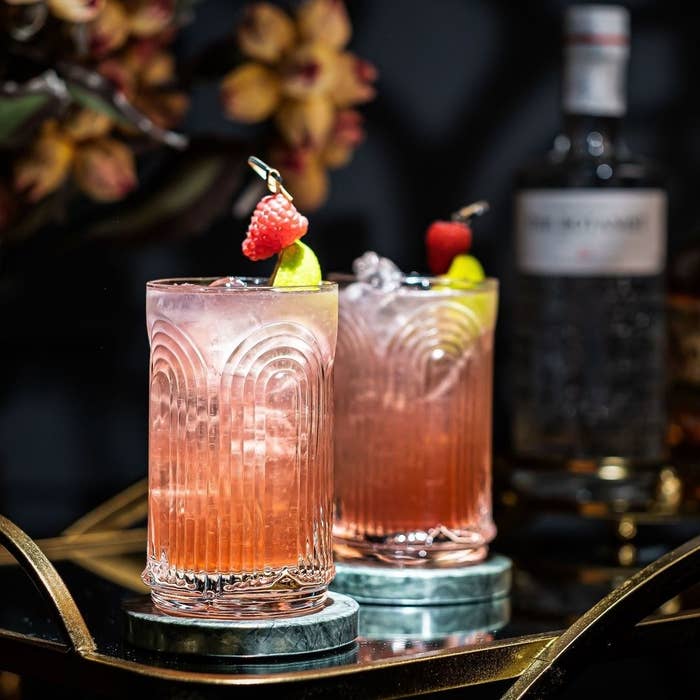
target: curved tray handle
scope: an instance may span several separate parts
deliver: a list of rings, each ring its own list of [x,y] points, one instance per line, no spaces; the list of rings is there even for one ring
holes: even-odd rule
[[[574,673],[601,656],[633,629],[634,625],[653,613],[666,602],[700,580],[700,537],[695,537],[637,572],[597,603],[550,643],[502,697],[502,700],[538,700],[555,697]]]
[[[96,645],[74,600],[55,568],[32,539],[8,519],[0,515],[0,545],[4,546],[17,561],[49,604],[59,625],[73,649],[82,655],[88,652],[95,651]]]

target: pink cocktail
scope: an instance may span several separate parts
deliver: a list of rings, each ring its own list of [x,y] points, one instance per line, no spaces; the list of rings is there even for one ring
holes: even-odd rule
[[[149,494],[147,566],[143,574],[158,608],[174,614],[233,618],[301,614],[321,607],[334,572],[332,552],[332,372],[337,332],[337,285],[326,282],[310,288],[270,287],[260,279],[213,287],[208,279],[152,281],[147,284],[147,322],[150,345]]]
[[[375,560],[400,565],[456,565],[483,560],[496,531],[492,520],[491,481],[493,337],[497,311],[498,281],[490,279],[476,285],[443,279],[408,277],[398,289],[385,290],[350,278],[336,278],[341,282],[339,330],[335,378],[335,553],[340,560]]]

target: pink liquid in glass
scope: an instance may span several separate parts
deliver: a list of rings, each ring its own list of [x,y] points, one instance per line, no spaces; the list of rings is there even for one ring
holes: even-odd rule
[[[334,572],[331,539],[332,475],[332,371],[337,325],[337,286],[329,283],[310,289],[255,287],[207,287],[208,280],[150,282],[147,287],[147,320],[150,345],[149,483],[148,550],[144,579],[150,587],[155,605],[172,614],[235,618],[300,614],[322,606]]]
[[[423,280],[428,289],[405,285],[395,291],[384,291],[363,283],[341,283],[339,330],[335,376],[335,507],[334,548],[339,560],[371,560],[400,565],[456,565],[483,560],[496,531],[492,520],[491,481],[493,337],[497,308],[497,281],[489,280],[475,288],[445,287]]]

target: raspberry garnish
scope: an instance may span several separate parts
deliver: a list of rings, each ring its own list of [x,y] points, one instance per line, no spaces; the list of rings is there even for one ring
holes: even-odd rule
[[[263,260],[281,252],[285,248],[289,246],[306,234],[308,227],[308,221],[282,193],[264,196],[257,205],[253,213],[247,232],[247,236],[242,245],[243,252],[249,259],[254,261]]]
[[[471,229],[467,224],[461,221],[435,221],[428,228],[426,234],[427,262],[431,273],[435,275],[442,275],[447,272],[453,259],[459,254],[465,253],[469,250],[472,239]]]

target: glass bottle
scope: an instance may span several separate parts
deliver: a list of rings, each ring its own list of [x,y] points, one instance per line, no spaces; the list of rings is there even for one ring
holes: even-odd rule
[[[666,194],[660,168],[630,150],[623,139],[623,119],[626,109],[625,83],[629,50],[629,13],[621,6],[586,5],[569,7],[566,14],[562,103],[562,132],[555,138],[553,148],[542,161],[522,168],[515,180],[517,279],[515,322],[514,450],[519,460],[543,463],[591,460],[595,465],[612,458],[632,464],[657,463],[665,457],[665,304]]]

